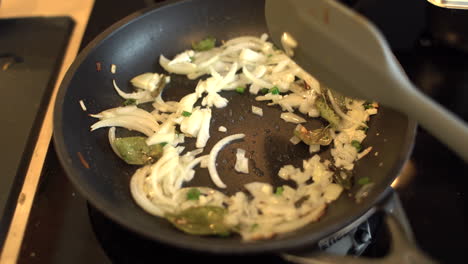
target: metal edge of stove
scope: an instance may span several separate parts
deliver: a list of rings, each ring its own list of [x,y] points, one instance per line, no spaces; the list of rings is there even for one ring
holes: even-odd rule
[[[46,109],[35,144],[33,147],[32,157],[29,162],[23,184],[20,191],[20,195],[13,213],[10,226],[0,253],[0,263],[16,263],[18,258],[20,249],[31,209],[46,155],[52,136],[52,122],[53,106],[59,85],[69,66],[74,59],[78,51],[92,8],[94,4],[94,0],[79,1],[75,0],[75,6],[72,1],[66,5],[56,5],[53,7],[47,5],[47,1],[43,1],[41,8],[36,9],[27,14],[23,14],[20,10],[11,10],[10,16],[4,13],[1,17],[49,16],[66,15],[71,16],[75,23],[75,26],[71,34],[53,90],[51,96],[49,104]],[[74,6],[72,9],[67,9],[68,5]]]
[[[40,130],[54,85],[56,83],[58,73],[62,65],[62,61],[68,42],[70,36],[74,26],[74,22],[70,17],[64,16],[52,16],[46,18],[38,17],[18,18],[0,19],[0,20],[17,25],[20,24],[38,23],[35,25],[51,25],[58,26],[54,29],[62,28],[66,30],[63,31],[63,41],[66,44],[55,50],[59,55],[58,60],[54,60],[54,65],[51,67],[50,76],[40,97],[38,97],[38,107],[35,113],[35,116],[31,123],[31,128],[28,134],[25,145],[22,149],[21,159],[18,168],[14,177],[14,181],[8,195],[7,205],[0,220],[0,249],[3,245],[10,226],[14,211],[18,203],[21,204],[25,197],[23,192],[20,196],[20,191],[24,181],[28,167],[33,155],[33,150],[38,139]],[[12,58],[4,64],[2,70],[5,71],[11,67],[15,67],[15,64],[26,63],[33,60],[27,54],[25,57],[12,53],[1,54],[0,57]],[[26,34],[24,27],[15,27],[19,34]],[[13,40],[18,38],[11,36]],[[61,32],[56,29],[55,32]],[[55,43],[62,43],[58,41]]]

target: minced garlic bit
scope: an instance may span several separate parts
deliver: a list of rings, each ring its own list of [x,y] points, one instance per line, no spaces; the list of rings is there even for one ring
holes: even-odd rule
[[[301,142],[301,139],[295,136],[293,136],[289,141],[294,145],[296,145]]]
[[[85,105],[83,100],[79,100],[79,103],[83,111],[87,111],[87,109]]]
[[[259,116],[263,116],[263,109],[259,107],[253,106],[252,107],[252,113],[253,113]]]
[[[236,161],[234,169],[238,172],[247,174],[249,173],[248,162],[248,158],[245,157],[246,150],[238,148],[237,150],[236,157]]]
[[[114,74],[116,73],[116,65],[115,64],[111,64],[111,73]]]
[[[220,126],[218,129],[219,132],[227,132],[227,128],[223,126]]]
[[[357,158],[358,160],[362,158],[370,153],[372,149],[372,146],[371,146],[367,148],[362,151],[363,152],[358,153]]]

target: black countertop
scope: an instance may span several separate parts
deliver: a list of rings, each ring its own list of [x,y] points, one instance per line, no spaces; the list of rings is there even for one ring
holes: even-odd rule
[[[155,255],[168,253],[180,260],[180,256],[191,257],[188,253],[149,243],[110,222],[104,230],[93,230],[92,226],[98,226],[96,222],[105,221],[99,213],[88,207],[87,203],[72,187],[59,164],[53,147],[51,145],[46,162],[19,259],[19,263],[81,263],[85,262],[98,263],[141,263],[157,260]],[[468,244],[464,238],[468,235],[467,224],[467,165],[423,129],[418,129],[414,150],[396,189],[401,199],[418,243],[423,250],[436,259],[444,263],[461,263],[468,251]],[[450,25],[451,19],[455,17],[468,21],[468,13],[463,13],[425,6],[423,20],[424,30],[417,38],[416,42],[408,49],[396,51],[397,56],[414,83],[433,98],[456,113],[466,121],[468,117],[468,55],[462,47],[441,37],[440,28]],[[151,1],[97,0],[95,4],[83,41],[82,47],[110,25],[125,16],[147,5]],[[278,258],[271,256],[262,256],[261,261],[279,262]],[[465,32],[450,32],[459,35],[462,41]],[[432,20],[443,21],[438,24]],[[403,31],[405,25],[399,25]],[[234,259],[221,261],[238,261]]]

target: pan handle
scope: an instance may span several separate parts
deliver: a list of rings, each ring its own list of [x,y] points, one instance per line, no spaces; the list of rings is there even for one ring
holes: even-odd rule
[[[348,256],[337,256],[328,254],[324,252],[320,252],[315,253],[309,257],[304,257],[287,254],[282,254],[282,257],[289,262],[300,264],[332,264],[336,263],[351,264],[391,264],[396,263],[407,264],[426,263],[430,264],[439,262],[432,259],[420,250],[416,244],[408,222],[405,220],[401,221],[398,219],[406,219],[406,217],[402,217],[398,218],[397,216],[404,213],[401,206],[399,198],[395,194],[391,194],[394,204],[390,206],[388,205],[382,208],[375,208],[376,210],[385,212],[385,222],[388,228],[391,238],[390,252],[384,257],[380,259]]]

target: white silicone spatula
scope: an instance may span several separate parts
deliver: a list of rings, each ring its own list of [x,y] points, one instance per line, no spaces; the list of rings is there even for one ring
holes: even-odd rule
[[[266,0],[266,14],[267,24],[272,38],[275,43],[280,45],[281,36],[286,32],[296,40],[298,45],[294,50],[294,60],[305,69],[329,87],[346,95],[363,99],[373,100],[404,113],[417,121],[424,128],[458,154],[463,160],[468,161],[468,127],[463,121],[420,92],[409,80],[381,34],[367,19],[343,5],[333,0]]]

